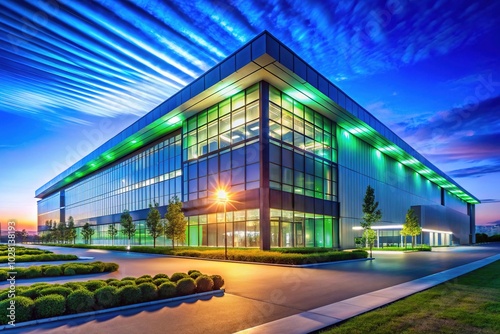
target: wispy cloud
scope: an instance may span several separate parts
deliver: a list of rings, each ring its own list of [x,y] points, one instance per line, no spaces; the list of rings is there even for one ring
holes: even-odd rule
[[[46,114],[57,108],[74,110],[80,113],[100,116],[113,117],[123,114],[142,115],[167,98],[264,29],[269,30],[332,80],[340,81],[356,76],[380,72],[408,64],[413,64],[433,56],[446,54],[460,46],[470,43],[475,37],[491,30],[495,25],[500,2],[412,1],[300,1],[296,0],[244,1],[184,1],[134,0],[123,2],[97,0],[93,3],[77,1],[64,2],[0,1],[0,22],[3,32],[0,38],[0,76],[7,89],[0,89],[0,107],[5,110],[35,114]],[[56,113],[52,114],[68,121],[75,120]]]

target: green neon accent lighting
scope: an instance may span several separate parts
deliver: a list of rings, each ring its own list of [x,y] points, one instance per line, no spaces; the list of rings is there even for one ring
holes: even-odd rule
[[[95,163],[91,163],[91,166],[94,167],[97,165]]]
[[[175,123],[181,122],[181,118],[180,117],[176,115],[177,116],[175,116],[171,118],[167,121],[167,124],[170,125],[177,124]]]
[[[132,140],[131,142],[132,144],[136,144],[137,142],[137,140]]]

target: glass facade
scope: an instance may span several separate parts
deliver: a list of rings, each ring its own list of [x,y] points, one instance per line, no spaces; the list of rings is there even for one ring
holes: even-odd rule
[[[271,247],[338,247],[338,220],[333,217],[325,215],[319,215],[312,213],[307,213],[294,211],[271,209]]]
[[[211,107],[188,119],[183,126],[183,149],[184,163],[183,167],[184,181],[183,201],[195,200],[213,196],[217,188],[223,188],[232,193],[252,189],[259,188],[259,174],[260,170],[258,137],[259,133],[259,85],[257,84]]]
[[[37,202],[38,216],[38,227],[44,227],[46,222],[51,220],[53,222],[60,222],[60,208],[61,206],[60,193],[58,192],[54,194]]]
[[[336,125],[324,116],[301,104],[289,96],[270,86],[269,99],[270,159],[270,188],[331,201],[337,201],[337,165]]]
[[[171,197],[176,196],[181,197],[181,134],[173,135],[133,156],[89,177],[82,181],[67,188],[65,192],[66,206],[66,217],[72,216],[78,225],[84,224],[88,220],[97,217],[121,213],[125,210],[134,211],[148,208],[150,203],[158,202],[160,206],[166,205]]]

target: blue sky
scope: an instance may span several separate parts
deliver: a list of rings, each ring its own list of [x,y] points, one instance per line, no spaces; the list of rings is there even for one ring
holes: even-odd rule
[[[0,179],[0,223],[15,217],[22,226],[36,227],[36,201],[33,197],[36,189],[213,66],[263,30],[268,30],[387,125],[441,169],[484,202],[477,207],[477,222],[481,224],[500,220],[500,54],[500,2],[496,1],[234,1],[47,1],[12,1],[0,1]]]

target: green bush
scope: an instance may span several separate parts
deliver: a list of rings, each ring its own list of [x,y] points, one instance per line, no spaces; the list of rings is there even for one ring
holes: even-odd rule
[[[199,277],[203,275],[201,272],[195,271],[190,274],[188,275],[192,278],[196,280]]]
[[[154,280],[160,278],[164,278],[169,279],[169,276],[165,274],[161,273],[157,274],[153,277]]]
[[[64,283],[63,286],[69,288],[73,290],[73,291],[79,289],[85,289],[85,288],[83,284],[85,282],[66,282],[68,283]]]
[[[158,278],[153,280],[153,284],[156,284],[154,285],[159,286],[164,283],[169,282],[170,282],[170,280],[166,278]]]
[[[50,266],[46,268],[45,268],[43,272],[44,276],[50,277],[61,276],[62,274],[62,272],[59,266]]]
[[[122,305],[126,305],[133,304],[141,302],[142,299],[141,294],[141,290],[138,286],[134,285],[128,285],[119,289],[119,293],[118,291],[120,302]]]
[[[105,264],[103,262],[97,261],[95,262],[87,264],[91,267],[91,273],[100,273],[104,272],[105,268]]]
[[[202,273],[198,270],[192,270],[194,269],[190,270],[186,273],[189,275],[190,275],[195,272],[197,272],[201,274]]]
[[[101,280],[91,280],[89,281],[88,281],[83,284],[87,290],[91,291],[92,292],[96,291],[96,290],[105,286],[107,286],[107,284],[105,281]]]
[[[192,294],[196,291],[196,286],[195,281],[191,278],[181,278],[177,283],[177,288],[176,286],[177,294],[180,295],[187,295]]]
[[[139,285],[143,283],[151,283],[153,281],[151,277],[147,278],[137,278],[135,281],[136,284]]]
[[[72,289],[68,287],[58,286],[54,286],[56,287],[48,287],[41,290],[38,293],[39,296],[45,296],[53,294],[57,294],[63,296],[63,297],[67,297],[71,292],[72,294]]]
[[[142,278],[152,279],[152,276],[150,275],[143,275],[137,278],[138,279],[144,279]]]
[[[66,267],[63,272],[65,276],[71,276],[76,275],[76,273],[75,269],[70,267]]]
[[[8,310],[11,304],[11,300],[15,302],[15,318],[16,322],[22,322],[31,320],[33,312],[34,306],[34,302],[30,298],[21,296],[17,296],[11,299],[4,300],[0,302],[0,323],[4,325],[13,319],[9,319],[10,311],[12,310]]]
[[[113,272],[118,270],[119,266],[117,263],[105,263],[104,270],[106,272]]]
[[[117,288],[113,286],[107,286],[97,289],[94,294],[98,305],[104,308],[108,308],[118,306],[120,301],[119,298],[118,292],[118,288]]]
[[[177,293],[176,286],[176,284],[172,282],[165,282],[158,287],[158,292],[159,298],[164,299],[175,297]]]
[[[75,270],[76,274],[88,274],[92,272],[92,266],[87,265],[83,264],[76,264],[72,266],[67,267],[69,268],[73,268]]]
[[[219,290],[224,284],[224,279],[219,275],[212,275],[210,276],[214,283],[213,290]]]
[[[16,262],[20,263],[21,262],[34,262],[51,261],[74,260],[78,259],[78,257],[74,255],[60,254],[50,254],[42,253],[44,254],[34,255],[16,255]],[[8,261],[8,256],[0,256],[0,263],[7,263]]]
[[[95,305],[94,293],[90,291],[83,289],[79,289],[72,292],[67,298],[67,305],[69,313],[78,313],[83,312],[92,311]]]
[[[190,276],[185,273],[183,273],[177,272],[173,274],[170,279],[172,282],[176,282],[184,278],[190,278],[188,277]]]
[[[38,288],[34,287],[36,288],[31,288],[27,290],[19,292],[18,291],[18,296],[23,296],[32,299],[34,299],[38,297],[38,293],[40,290],[40,288]]]
[[[7,280],[8,276],[7,271],[1,270],[0,271],[0,281],[2,281],[2,282],[6,280]]]
[[[136,286],[135,281],[127,280],[123,281],[113,281],[108,284],[108,285],[113,286],[119,287],[130,286]]]
[[[147,301],[151,301],[157,299],[158,295],[157,290],[157,286],[152,283],[143,283],[138,285],[142,295],[142,301],[147,302]]]
[[[6,290],[1,291],[0,294],[0,301],[7,299],[10,292],[7,288]],[[16,290],[18,290],[17,287]]]
[[[25,273],[25,277],[28,278],[34,278],[41,277],[42,275],[42,268],[39,266],[30,266],[26,272]]]
[[[49,295],[37,298],[34,302],[34,316],[38,319],[63,315],[66,309],[66,302],[65,297],[60,295],[54,294],[53,295]]]
[[[119,282],[119,280],[115,278],[108,278],[110,279],[106,279],[105,282],[109,284],[111,282]]]
[[[199,292],[205,292],[210,291],[212,290],[214,286],[214,282],[210,276],[206,275],[201,275],[197,277],[195,281],[196,285],[196,291]]]
[[[125,277],[120,280],[122,281],[126,281],[127,280],[134,281],[137,279],[134,277]]]

